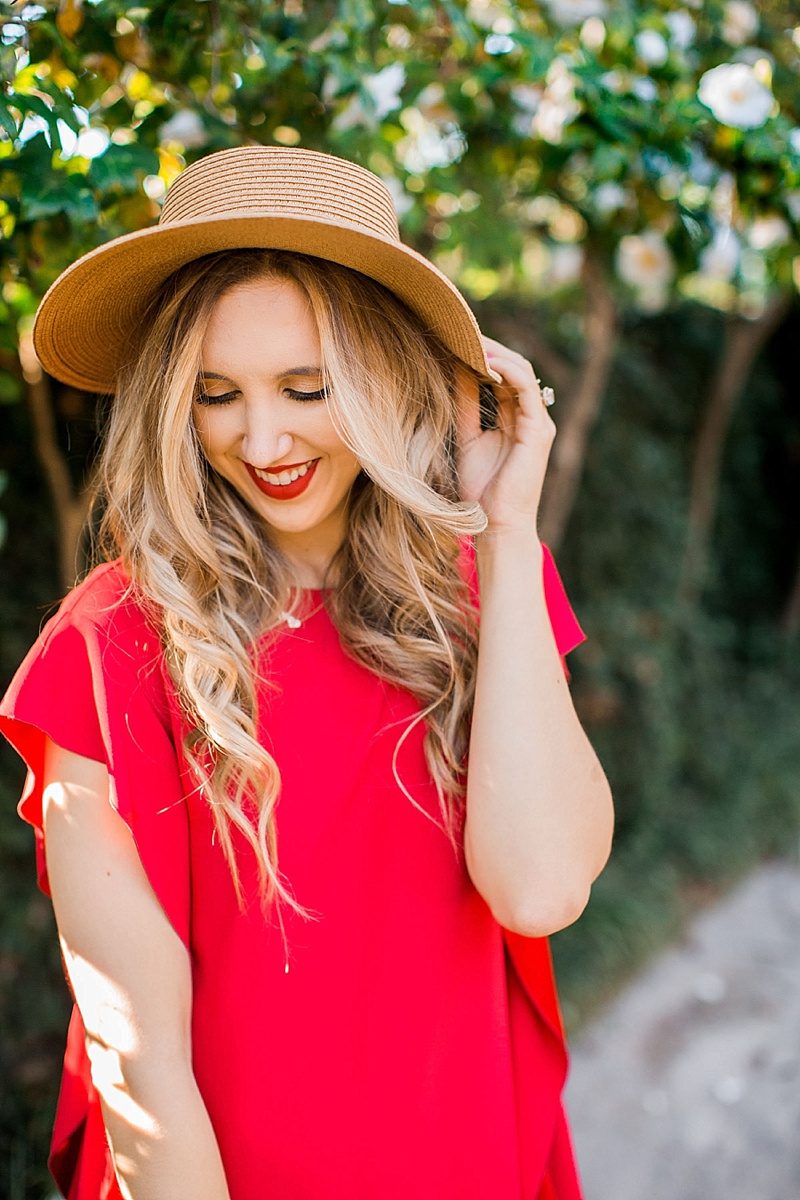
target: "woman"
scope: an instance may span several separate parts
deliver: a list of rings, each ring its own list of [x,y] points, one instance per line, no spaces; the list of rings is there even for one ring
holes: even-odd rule
[[[47,293],[36,316],[33,345],[48,371],[73,385],[115,395],[95,478],[102,509],[93,570],[62,599],[0,702],[0,728],[29,764],[19,814],[35,828],[40,887],[52,898],[73,1008],[49,1167],[69,1200],[190,1196],[195,1200],[407,1200],[579,1200],[580,1190],[560,1095],[568,1061],[546,936],[577,919],[609,854],[613,819],[608,783],[571,705],[563,656],[584,638],[535,521],[554,425],[530,363],[479,331],[465,300],[435,266],[401,243],[389,190],[366,168],[320,152],[259,145],[218,152],[193,163],[171,186],[157,227],[116,239],[72,264]],[[498,423],[482,429],[478,384],[494,383]]]

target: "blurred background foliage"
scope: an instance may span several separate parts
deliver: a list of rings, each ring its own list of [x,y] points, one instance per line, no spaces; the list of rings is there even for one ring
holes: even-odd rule
[[[618,814],[614,852],[580,921],[552,939],[565,1017],[572,1030],[666,939],[676,935],[686,914],[769,853],[797,854],[800,823],[800,755],[798,748],[800,585],[800,421],[794,377],[800,321],[800,22],[792,4],[764,2],[607,3],[603,0],[284,1],[188,0],[21,3],[0,3],[0,464],[2,669],[8,679],[46,618],[82,569],[85,480],[103,423],[104,398],[77,392],[44,375],[29,346],[32,315],[48,284],[76,257],[115,236],[157,221],[165,189],[185,165],[211,150],[252,142],[319,148],[358,161],[382,176],[393,194],[404,239],[434,260],[468,295],[484,331],[522,352],[557,390],[557,428],[540,523],[589,639],[570,660],[575,704],[612,782]],[[0,839],[6,884],[0,916],[2,1190],[13,1200],[49,1194],[45,1160],[69,1006],[48,902],[33,887],[33,837],[14,812],[23,777],[20,761],[2,745]]]

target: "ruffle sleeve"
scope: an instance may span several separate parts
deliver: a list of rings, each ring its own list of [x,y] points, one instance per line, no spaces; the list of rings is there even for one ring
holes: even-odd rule
[[[587,639],[587,635],[580,624],[569,599],[550,547],[542,542],[543,556],[542,570],[545,600],[556,645],[563,661],[566,655]],[[474,540],[468,537],[461,540],[459,564],[475,604],[479,609],[480,603]],[[569,672],[564,662],[565,672],[569,678]]]
[[[48,620],[18,668],[0,702],[0,730],[28,766],[17,814],[34,829],[37,884],[44,894],[50,896],[42,813],[42,772],[46,735],[62,747],[105,764],[109,774],[111,803],[130,829],[149,882],[171,924],[189,949],[190,901],[188,813],[173,739],[159,639],[134,602],[121,600],[126,581],[116,562],[98,566],[61,601],[58,611]],[[117,1200],[119,1192],[105,1136],[99,1101],[91,1080],[80,1013],[73,1004],[48,1164],[56,1183],[68,1200]]]

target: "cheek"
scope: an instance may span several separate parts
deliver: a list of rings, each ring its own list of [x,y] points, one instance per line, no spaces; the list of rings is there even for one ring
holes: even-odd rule
[[[352,452],[341,438],[328,413],[324,411],[317,416],[313,429],[309,429],[309,439],[313,438],[313,443],[331,457],[341,461],[348,459],[356,460]]]
[[[206,455],[210,458],[216,453],[220,452],[224,444],[224,422],[220,418],[224,415],[221,413],[202,409],[198,412],[193,410],[192,420],[201,446]]]

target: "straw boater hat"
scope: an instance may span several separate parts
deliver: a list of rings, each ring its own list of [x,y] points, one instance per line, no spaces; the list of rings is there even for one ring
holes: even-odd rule
[[[403,300],[457,357],[476,371],[481,381],[502,382],[485,358],[479,327],[470,307],[455,285],[431,262],[401,241],[391,192],[375,173],[342,157],[304,148],[257,145],[231,148],[206,155],[182,171],[167,191],[158,224],[115,238],[84,255],[62,272],[45,294],[36,313],[32,335],[35,352],[46,371],[63,382],[95,393],[114,393],[116,372],[123,362],[130,333],[139,327],[145,307],[161,283],[181,265],[207,254],[231,248],[266,247],[298,251],[342,264],[378,281]]]

